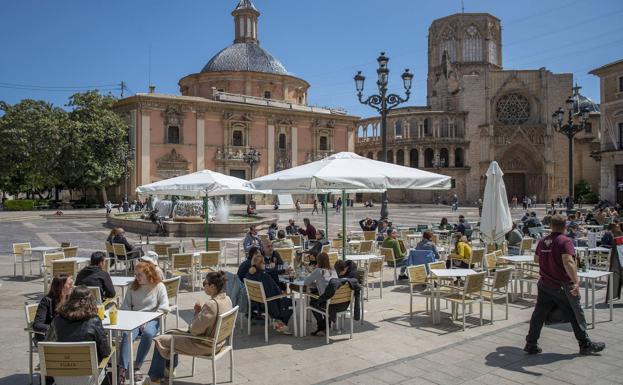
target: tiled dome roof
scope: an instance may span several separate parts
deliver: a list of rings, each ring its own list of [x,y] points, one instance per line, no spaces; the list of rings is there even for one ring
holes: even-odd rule
[[[201,72],[220,72],[224,71],[239,72],[243,72],[247,71],[268,73],[282,75],[290,75],[283,65],[268,52],[255,43],[247,42],[245,43],[236,43],[224,49],[215,55],[204,67]]]

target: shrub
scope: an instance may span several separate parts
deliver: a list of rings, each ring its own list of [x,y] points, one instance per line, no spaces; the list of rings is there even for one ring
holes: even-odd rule
[[[6,200],[4,206],[5,210],[10,211],[23,211],[34,210],[35,202],[37,201],[33,200]]]

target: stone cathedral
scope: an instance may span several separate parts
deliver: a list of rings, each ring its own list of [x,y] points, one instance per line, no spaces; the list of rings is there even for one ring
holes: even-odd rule
[[[388,117],[388,161],[402,165],[420,168],[452,176],[455,187],[448,192],[391,191],[390,198],[391,202],[409,201],[429,202],[439,196],[458,194],[460,201],[474,202],[483,195],[486,170],[492,160],[496,160],[503,170],[508,196],[536,196],[539,202],[566,195],[568,178],[568,138],[554,131],[551,115],[571,96],[575,101],[575,108],[587,107],[591,112],[589,128],[574,138],[574,172],[576,182],[583,178],[592,184],[595,192],[599,190],[599,162],[591,156],[591,152],[599,148],[599,106],[580,94],[573,86],[573,76],[569,73],[555,74],[543,67],[536,69],[503,69],[501,21],[492,15],[484,13],[461,13],[435,20],[428,29],[427,105],[397,108]],[[361,120],[358,125],[356,151],[360,155],[375,159],[381,159],[380,118],[374,117]]]

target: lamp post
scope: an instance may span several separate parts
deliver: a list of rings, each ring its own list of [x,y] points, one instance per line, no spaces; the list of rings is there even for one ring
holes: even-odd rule
[[[261,154],[260,152],[255,149],[256,148],[251,147],[248,151],[243,154],[243,161],[250,167],[251,171],[251,176],[250,180],[254,178],[254,166],[258,163],[260,162]]]
[[[573,140],[575,135],[580,132],[586,130],[587,126],[586,124],[589,117],[589,110],[585,108],[580,109],[579,102],[577,106],[577,112],[575,106],[575,100],[571,97],[569,97],[566,102],[568,116],[566,124],[563,124],[564,116],[564,110],[560,107],[552,114],[554,130],[564,135],[568,138],[568,191],[567,214],[571,213],[574,207],[574,202],[573,157]],[[574,124],[574,116],[580,116],[580,124]]]
[[[405,91],[406,99],[396,94],[387,94],[388,79],[389,71],[388,66],[389,58],[385,56],[385,52],[381,52],[380,56],[377,59],[379,66],[377,70],[378,78],[377,82],[378,94],[371,95],[367,99],[363,100],[363,93],[365,77],[360,71],[354,76],[358,99],[361,103],[370,106],[379,112],[381,116],[382,161],[387,162],[387,116],[390,110],[409,100],[412,83],[413,75],[407,68],[402,75],[403,84]],[[382,193],[381,219],[388,219],[388,209],[387,192]]]

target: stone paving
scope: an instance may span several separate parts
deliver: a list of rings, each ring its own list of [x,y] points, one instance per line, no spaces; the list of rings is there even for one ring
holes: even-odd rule
[[[409,319],[408,287],[402,282],[394,287],[390,271],[386,270],[382,301],[378,296],[378,289],[370,292],[370,299],[366,303],[365,322],[355,324],[354,338],[350,341],[346,333],[336,336],[328,346],[322,338],[309,336],[300,338],[270,332],[268,344],[263,341],[263,325],[253,324],[251,336],[240,330],[236,332],[235,343],[234,383],[275,384],[459,384],[506,384],[523,383],[546,384],[623,384],[623,347],[618,345],[623,335],[618,329],[623,321],[621,307],[615,306],[614,322],[608,322],[608,309],[600,305],[597,310],[597,329],[589,331],[593,339],[606,341],[609,345],[601,357],[582,357],[577,354],[577,346],[568,327],[545,328],[541,341],[545,353],[538,356],[527,356],[521,351],[534,298],[529,297],[510,305],[509,320],[504,320],[503,304],[496,305],[493,325],[478,326],[478,316],[469,316],[467,331],[461,332],[460,323],[453,323],[446,315],[440,325],[433,325],[429,316],[424,313],[424,299],[415,298],[415,316]],[[20,276],[13,277],[12,258],[8,253],[12,242],[30,241],[37,245],[55,245],[61,241],[68,240],[80,246],[80,256],[88,256],[92,250],[101,249],[108,230],[103,225],[103,211],[85,211],[84,218],[43,219],[35,212],[17,214],[0,211],[0,272],[2,300],[0,343],[0,385],[28,384],[27,338],[23,331],[24,324],[23,301],[36,301],[43,295],[41,278],[32,277],[23,282]],[[391,210],[394,223],[401,225],[438,221],[442,215],[453,221],[460,212],[474,219],[478,211],[474,208],[463,208],[457,213],[451,213],[448,207],[438,206],[393,205]],[[205,299],[205,295],[183,287],[180,298],[181,314],[180,327],[190,319],[194,302]],[[199,361],[195,377],[179,379],[176,384],[210,383],[210,363]],[[357,220],[367,215],[377,216],[379,207],[369,210],[357,208],[349,213],[349,227],[356,228]],[[228,359],[217,363],[217,379],[219,383],[228,381]],[[177,373],[181,375],[190,374],[190,358],[183,358]],[[330,231],[334,231],[341,223],[341,216],[330,211]],[[291,210],[279,210],[280,224],[295,215]],[[600,304],[605,290],[598,290],[597,298]],[[314,223],[320,225],[321,216],[314,216]],[[168,325],[174,323],[174,316],[168,315]],[[152,354],[142,368],[146,371]],[[301,218],[312,210],[305,208]],[[522,210],[516,210],[513,215],[520,216]],[[488,304],[483,314],[488,318]]]

